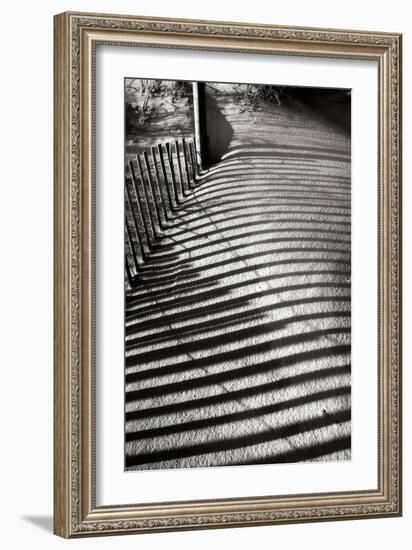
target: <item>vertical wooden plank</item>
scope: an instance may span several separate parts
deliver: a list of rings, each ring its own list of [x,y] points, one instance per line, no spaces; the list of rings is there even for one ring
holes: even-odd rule
[[[186,195],[184,187],[184,182],[182,172],[182,168],[179,149],[179,144],[177,139],[175,142],[175,150],[177,162],[179,180],[180,184],[180,188],[182,199],[183,200],[184,199]]]
[[[172,186],[176,205],[179,205],[180,203],[177,186],[172,156],[170,144],[166,142],[166,150],[169,169],[171,177]]]
[[[151,154],[155,173],[155,177],[157,185],[161,199],[162,206],[165,222],[171,221],[168,210],[168,201],[167,192],[165,189],[165,185],[162,181],[160,175],[157,161],[156,156],[156,147],[151,147]]]
[[[125,256],[124,263],[128,282],[131,289],[134,287],[134,278],[130,269],[129,262],[129,256],[125,249]],[[129,242],[130,247],[131,243],[130,238],[127,234],[127,238]]]
[[[173,213],[176,209],[172,199],[169,182],[167,177],[164,159],[163,151],[160,142],[157,147],[158,147],[159,156],[162,175],[163,181],[167,191],[168,200],[169,204],[169,210]]]
[[[188,142],[184,139],[182,140],[184,147],[184,151],[185,163],[186,165],[189,184],[189,188],[192,190],[194,187],[195,179],[193,165],[191,156],[190,151],[189,142]]]
[[[198,177],[198,166],[196,160],[196,154],[194,144],[193,142],[190,142],[189,146],[191,161],[192,159],[193,175],[193,179],[195,183]]]
[[[152,177],[152,173],[150,167],[150,163],[147,152],[145,150],[143,153],[143,166],[145,171],[146,171],[152,196],[153,196],[156,211],[157,221],[160,229],[164,229],[164,223],[162,217],[162,202],[159,190],[155,184],[156,180]]]
[[[206,157],[205,152],[204,142],[206,142],[205,135],[206,127],[205,104],[205,82],[192,82],[193,98],[193,103],[194,125],[195,133],[194,138],[196,146],[195,151],[196,155],[195,158],[196,164],[202,170],[204,163]]]
[[[143,215],[138,195],[137,196],[136,186],[134,185],[135,181],[133,178],[134,173],[133,166],[131,170],[132,178],[132,182],[134,189],[136,197],[136,205],[140,219],[141,219],[142,225],[139,224],[133,204],[132,196],[127,182],[130,181],[126,177],[125,185],[127,196],[135,227],[136,234],[141,237],[141,244],[142,256],[145,261],[148,259],[144,246],[145,242],[149,249],[151,248],[151,244],[149,239],[149,235],[147,231],[147,223]],[[144,229],[144,232],[141,230]]]
[[[148,218],[150,222],[152,234],[155,240],[161,238],[162,234],[158,231],[155,217],[154,212],[153,204],[149,194],[144,175],[144,170],[141,162],[140,155],[137,155],[137,162],[140,179],[146,209],[147,209]]]
[[[125,212],[125,224],[126,232],[129,243],[132,256],[136,273],[140,272],[139,271],[138,256],[132,234],[132,232],[128,219],[126,209]],[[139,248],[141,248],[141,244],[140,243],[138,234],[136,232],[136,240],[138,244]],[[126,200],[128,203],[127,197],[126,195]],[[141,251],[140,249],[140,254],[142,257]],[[130,205],[129,203],[129,207],[130,209]]]
[[[182,138],[181,145],[182,143],[183,161],[184,171],[186,179],[186,185],[187,193],[191,192],[190,191],[190,179],[188,163],[187,154],[186,149],[185,138]]]
[[[129,169],[131,176],[136,199],[136,203],[143,225],[146,234],[145,239],[147,244],[149,248],[153,248],[153,245],[151,241],[151,229],[148,220],[144,214],[140,200],[139,185],[139,179],[136,175],[134,169],[132,161],[129,161]],[[133,206],[133,201],[131,200],[131,196],[129,196],[131,206]],[[132,207],[132,211],[134,214],[134,210]]]

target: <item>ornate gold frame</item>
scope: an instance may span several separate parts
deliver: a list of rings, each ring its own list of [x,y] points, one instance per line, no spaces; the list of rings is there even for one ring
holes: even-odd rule
[[[197,21],[80,13],[65,13],[55,16],[55,164],[54,173],[55,203],[55,333],[54,402],[55,410],[54,445],[54,532],[64,537],[259,525],[293,522],[396,516],[401,514],[401,154],[401,34],[267,26],[222,22]],[[97,507],[95,503],[94,459],[94,254],[93,62],[95,45],[103,43],[259,53],[376,60],[379,65],[379,122],[378,151],[379,210],[378,214],[379,282],[379,449],[378,491],[250,498],[215,501],[187,502],[147,505]]]

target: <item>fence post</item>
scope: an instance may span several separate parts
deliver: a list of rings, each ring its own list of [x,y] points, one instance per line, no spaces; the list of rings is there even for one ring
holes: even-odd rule
[[[125,258],[125,266],[127,277],[129,284],[130,288],[133,288],[134,286],[134,277],[133,277],[128,264],[128,257],[126,253]]]
[[[162,148],[160,142],[157,147],[158,147],[158,149],[160,160],[162,176],[164,183],[166,187],[169,203],[169,208],[172,214],[176,209],[176,208],[173,202],[170,190],[169,182],[167,176],[165,166],[163,153]]]
[[[205,102],[205,84],[201,82],[192,82],[193,98],[194,128],[194,135],[196,147],[196,164],[202,172],[206,158],[204,145],[206,141],[205,138],[206,125]]]
[[[182,173],[182,168],[180,156],[179,145],[178,140],[176,140],[175,143],[175,148],[177,160],[178,172],[179,176],[180,184],[182,199],[183,199],[187,196],[185,190],[184,185],[184,181]]]
[[[132,256],[136,274],[139,272],[138,256],[132,236],[131,230],[128,219],[126,209],[125,212],[125,223],[127,239],[128,239],[131,256]],[[127,262],[127,253],[126,255],[126,264]],[[138,242],[139,246],[140,246],[139,240]],[[138,241],[138,237],[137,235],[137,239]]]
[[[158,168],[156,156],[156,147],[152,147],[151,150],[152,158],[155,171],[155,175],[157,184],[159,191],[162,203],[162,207],[164,215],[165,221],[168,222],[172,221],[174,219],[169,217],[168,208],[168,190],[165,181],[162,186],[162,183]],[[166,188],[166,196],[165,193],[165,186]]]
[[[135,174],[133,165],[131,161],[129,161],[129,168],[131,175],[134,189],[136,197],[136,204],[138,208],[140,217],[141,217],[145,231],[146,235],[146,241],[149,249],[153,249],[154,245],[151,241],[151,231],[148,224],[146,217],[144,214],[140,201],[140,196],[138,188],[138,179]],[[133,204],[131,201],[131,207]],[[133,207],[132,210],[134,212]]]
[[[195,147],[193,142],[190,142],[189,146],[191,159],[192,159],[192,164],[194,175],[193,173],[193,177],[195,183],[198,177],[198,165],[196,160],[197,156],[195,151]]]
[[[158,201],[158,198],[155,192],[154,186],[147,157],[147,153],[145,151],[143,154],[143,169],[147,175],[147,179],[149,183],[149,189],[152,197],[156,215],[157,220],[157,224],[161,231],[162,223]],[[160,230],[160,237],[164,236]]]
[[[189,188],[191,191],[194,187],[194,179],[195,179],[193,166],[190,151],[189,143],[183,138],[182,143],[183,143],[184,155],[185,162],[187,173],[188,178]]]
[[[182,138],[182,146],[183,156],[184,166],[184,170],[186,177],[186,187],[188,194],[190,191],[190,180],[188,164],[186,153],[185,138]]]
[[[142,165],[141,160],[139,155],[137,155],[137,163],[140,175],[140,179],[142,184],[143,194],[145,205],[147,209],[148,217],[150,222],[153,235],[154,239],[160,240],[164,236],[157,231],[156,221],[155,219],[151,201],[150,201],[146,183],[145,184],[144,171]]]
[[[172,185],[174,192],[174,196],[176,204],[177,205],[181,204],[180,203],[176,181],[175,175],[171,148],[169,143],[166,143],[166,150],[169,167],[170,172],[171,176]]]
[[[147,256],[146,252],[144,248],[144,243],[146,240],[146,243],[149,248],[151,247],[148,236],[146,234],[146,238],[141,238],[141,229],[138,222],[135,211],[134,212],[133,204],[128,184],[128,179],[126,178],[125,184],[127,201],[129,206],[129,209],[132,215],[133,221],[135,226],[135,230],[138,242],[140,247],[142,258],[145,262],[147,260]],[[137,206],[139,214],[143,222],[143,218],[141,210],[140,205],[137,198]]]

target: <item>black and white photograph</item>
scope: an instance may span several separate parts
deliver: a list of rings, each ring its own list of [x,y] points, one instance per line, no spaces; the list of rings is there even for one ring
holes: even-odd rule
[[[130,76],[124,80],[125,122],[124,240],[125,312],[124,322],[125,394],[124,466],[126,471],[351,460],[351,91],[347,89],[296,87],[268,84],[151,80]]]

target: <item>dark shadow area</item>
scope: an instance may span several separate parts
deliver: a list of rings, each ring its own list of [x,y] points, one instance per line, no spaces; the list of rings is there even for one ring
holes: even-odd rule
[[[304,153],[300,150],[296,151],[296,153],[293,153],[292,150],[287,152],[279,151],[271,147],[267,147],[266,150],[259,151],[259,156],[263,158],[265,156],[273,158],[274,154],[278,158],[289,160],[299,159],[322,160],[326,160],[342,162],[350,162],[350,155],[342,155],[322,153]],[[236,158],[251,158],[250,150],[243,152],[240,151],[236,152]]]
[[[301,242],[329,243],[348,244],[351,242],[347,239],[342,239],[322,237],[294,237],[291,236],[287,237],[273,237],[266,239],[258,239],[257,241],[259,245],[266,244],[278,243]],[[247,232],[243,231],[236,235],[231,237],[231,242],[238,240],[245,240],[248,238],[253,238],[262,235],[266,235],[272,232],[265,229]],[[191,246],[191,253],[205,248],[210,248],[210,242],[206,242],[201,244]],[[222,239],[216,239],[213,241],[213,245],[226,244],[228,238],[223,236]],[[223,229],[218,232],[223,235],[226,231]],[[250,245],[246,242],[246,246]]]
[[[206,85],[205,89],[204,104],[205,113],[204,118],[205,123],[204,144],[204,153],[203,157],[204,163],[204,168],[208,168],[212,165],[218,163],[227,152],[234,134],[232,126],[222,112],[211,90]]]
[[[285,378],[272,382],[251,386],[252,387],[197,399],[183,399],[179,402],[159,407],[144,408],[138,410],[126,412],[126,421],[155,417],[162,415],[168,414],[221,404],[230,401],[240,400],[240,399],[272,392],[292,386],[296,386],[323,379],[339,376],[350,373],[351,369],[350,365],[345,365],[341,366],[333,366],[326,369],[321,369],[295,376]]]
[[[221,282],[236,275],[243,275],[248,274],[249,277],[254,276],[254,278],[243,278],[246,286],[248,281],[252,284],[256,278],[256,269],[263,269],[274,266],[273,263],[262,263],[255,266],[249,266],[231,270],[230,271],[203,277],[200,282],[196,280],[189,283],[186,282],[181,284],[176,283],[174,286],[174,292],[179,293],[181,299],[185,293],[192,295],[195,290],[197,291],[201,288],[213,287],[216,283]],[[324,269],[320,270],[313,269],[309,271],[301,270],[297,270],[289,272],[284,272],[277,274],[271,274],[267,277],[261,276],[260,280],[278,280],[287,278],[311,276],[324,275],[336,276],[338,277],[344,274],[341,270]],[[152,299],[152,291],[140,299],[135,298],[127,303],[133,307],[146,303],[148,299]],[[171,293],[167,288],[163,291],[158,288],[155,290],[157,299],[167,298]]]
[[[143,283],[147,292],[130,293],[129,298],[134,304],[143,303],[148,299],[152,298],[154,287],[156,290],[156,294],[161,295],[163,291],[160,287],[175,282],[174,289],[183,290],[187,290],[193,287],[200,288],[209,284],[213,281],[216,283],[215,276],[203,277],[209,282],[204,285],[202,276],[203,272],[209,270],[210,266],[205,265],[203,269],[199,268],[192,268],[188,267],[177,270],[164,276],[151,272],[147,274],[147,280]],[[221,277],[218,276],[219,280],[225,278],[241,273],[246,273],[260,269],[279,267],[286,265],[322,264],[329,263],[323,258],[303,258],[299,260],[291,259],[281,261],[263,262],[240,269],[233,269],[222,272]],[[250,256],[245,254],[242,259],[224,260],[215,262],[213,266],[215,268],[238,263],[244,261],[245,256]],[[329,261],[335,265],[339,265],[343,268],[337,272],[341,274],[346,273],[349,261],[337,258]],[[256,257],[261,258],[272,255],[270,252],[263,252]],[[296,270],[296,275],[305,275],[304,270]],[[329,270],[318,270],[318,274],[323,273],[327,274]],[[178,280],[183,283],[177,284]],[[313,270],[307,273],[312,274]]]
[[[253,298],[260,298],[276,292],[278,295],[292,291],[327,288],[336,289],[337,285],[341,289],[345,288],[350,289],[350,283],[345,282],[340,284],[325,282],[317,282],[315,283],[307,283],[303,284],[287,285],[273,289],[268,289],[256,292],[251,295],[248,295],[247,300]],[[197,298],[191,294],[190,296],[163,301],[162,306],[163,312],[168,308],[172,308],[184,305],[191,305],[203,300],[212,300],[226,295],[231,286],[227,286],[200,293]],[[133,309],[129,312],[134,315],[134,319],[153,312],[152,306]],[[215,307],[219,307],[222,305],[218,303],[212,303],[205,308],[203,313],[208,313],[215,311]],[[238,283],[233,288],[237,288],[252,285],[253,281],[247,280]],[[258,278],[262,281],[267,280],[272,280],[273,275]],[[239,306],[239,299],[243,305],[245,298],[236,299]],[[228,307],[230,300],[226,300],[226,307]],[[127,321],[133,318],[128,315]]]
[[[238,312],[229,315],[225,315],[218,319],[214,319],[210,321],[199,322],[193,325],[184,325],[184,337],[200,335],[210,330],[215,330],[219,327],[221,329],[241,324],[247,321],[250,322],[259,319],[265,319],[265,314],[273,311],[273,305],[266,305],[268,306],[256,307],[249,311],[242,312]],[[144,346],[156,342],[159,344],[175,337],[178,338],[182,334],[182,329],[177,329],[171,328],[168,330],[162,330],[161,334],[153,334],[145,336],[141,335],[135,339],[130,339],[126,341],[126,345],[130,345],[133,341],[140,346]],[[339,301],[339,297],[336,298],[329,297],[325,298],[320,298],[312,303],[324,303],[328,302]],[[139,327],[133,326],[126,328],[126,335],[135,334],[139,332]],[[146,324],[143,324],[143,330],[147,329]]]
[[[135,323],[126,326],[126,335],[132,334],[169,326],[174,321],[194,321],[193,326],[195,331],[200,333],[212,325],[216,321],[206,321],[202,323],[194,320],[203,318],[205,314],[205,308],[192,308],[189,312],[182,314],[165,315],[160,318],[156,318],[139,323]],[[343,302],[350,303],[350,296],[316,296],[316,297],[292,300],[286,300],[276,304],[253,309],[253,314],[262,314],[268,311],[274,311],[303,305],[329,303],[335,302],[336,303]],[[221,304],[224,314],[232,309],[236,308],[240,301],[231,301],[230,307],[226,302]],[[238,319],[239,313],[235,313],[229,316],[231,322],[235,325]],[[251,315],[252,311],[248,311],[246,315]],[[191,331],[191,324],[187,329]],[[222,317],[223,323],[226,317]],[[176,329],[177,332],[183,329]],[[273,290],[274,295],[277,290]],[[185,325],[183,330],[187,330]],[[175,335],[175,330],[171,330]]]
[[[297,87],[292,89],[290,93],[291,97],[299,100],[304,104],[312,108],[317,115],[332,125],[350,135],[351,129],[351,91],[347,89],[319,88],[301,88]]]
[[[351,436],[347,437],[340,437],[334,438],[324,443],[316,444],[308,446],[302,449],[298,449],[288,452],[267,456],[263,458],[253,460],[253,464],[262,464],[285,463],[308,461],[329,455],[337,452],[351,449]],[[247,465],[252,463],[248,461],[236,461],[231,464],[234,465]]]
[[[329,184],[320,184],[318,177],[313,183],[300,184],[288,178],[278,183],[273,183],[273,178],[267,178],[268,182],[265,182],[265,177],[259,176],[259,178],[254,178],[254,190],[261,188],[262,193],[266,193],[271,192],[272,197],[275,190],[275,195],[283,193],[286,190],[290,189],[291,183],[292,182],[295,189],[292,191],[303,193],[325,193],[326,190],[331,196],[350,196],[350,189],[342,190],[342,186],[333,186]],[[244,189],[250,189],[250,183],[239,183],[239,181],[234,181],[232,186],[228,185],[228,181],[225,179],[221,184],[217,183],[213,186],[213,190],[207,189],[205,193],[207,196],[220,195],[223,190],[227,192],[238,191]],[[199,192],[198,197],[202,196]]]
[[[342,311],[331,311],[329,312],[312,312],[308,314],[299,315],[295,315],[291,317],[286,317],[278,321],[274,321],[253,326],[244,329],[224,332],[220,335],[197,339],[195,339],[190,342],[173,345],[148,352],[140,353],[132,356],[134,359],[143,363],[147,362],[158,361],[178,355],[183,354],[189,355],[205,349],[210,349],[226,344],[239,342],[243,339],[266,335],[284,328],[289,324],[300,323],[312,320],[338,319],[350,317],[350,312]],[[295,342],[290,338],[297,338],[297,336],[287,338],[284,344],[283,339],[273,338],[269,344],[272,348],[278,348]],[[137,341],[132,340],[127,342],[131,347],[135,347]]]
[[[220,383],[242,377],[254,376],[259,373],[266,372],[292,365],[325,357],[332,357],[350,352],[350,345],[339,345],[298,353],[248,366],[240,367],[180,382],[165,384],[133,391],[126,391],[126,401],[142,399],[156,395],[165,395],[169,393],[173,393],[179,389],[186,389]],[[149,369],[135,373],[130,373],[126,375],[127,382],[132,382],[160,376],[165,376],[176,373],[209,367],[230,360],[238,360],[250,354],[262,352],[272,348],[272,341],[267,343],[244,347],[233,352],[224,352],[186,362],[174,364],[156,369]],[[298,342],[302,343],[314,343],[323,336],[343,334],[348,334],[351,329],[340,328],[289,336],[279,339],[275,342],[277,347],[284,347]]]
[[[288,197],[283,198],[281,197],[275,197],[273,198],[266,198],[264,203],[259,203],[255,206],[262,204],[262,206],[267,206],[272,205],[276,206],[308,208],[308,197],[295,197],[291,202]],[[327,205],[328,209],[331,201],[326,197],[316,197],[316,200],[310,200],[309,208],[323,207],[324,209]],[[332,207],[336,209],[350,210],[350,201],[345,199],[343,204],[335,205]],[[244,203],[250,207],[251,201],[254,197],[249,197],[247,198],[236,198],[235,204]],[[204,208],[209,207],[213,207],[220,203],[213,199],[208,199],[203,202]],[[226,194],[225,199],[229,202],[234,197],[230,194]],[[232,210],[240,209],[242,207],[234,206]]]
[[[28,516],[22,516],[22,519],[36,526],[42,530],[52,534],[53,530],[53,519],[51,515],[30,515]]]
[[[347,218],[349,213],[335,212],[329,213],[324,210],[309,210],[313,206],[310,204],[305,205],[305,214],[310,215],[318,215],[334,217]],[[243,206],[231,206],[228,208],[223,205],[223,208],[219,209],[213,208],[213,214],[225,215],[229,213],[242,211],[247,213],[249,210],[250,201],[249,201]],[[196,217],[196,221],[207,219],[209,220],[209,222],[200,226],[194,225],[194,229],[206,226],[206,225],[210,226],[210,215],[204,214]],[[285,214],[285,210],[280,210],[275,207],[280,205],[278,202],[273,204],[274,208],[270,210],[273,215]],[[263,203],[259,202],[254,203],[255,208],[266,208],[271,205],[271,201],[267,201]],[[291,210],[288,209],[288,214],[302,214],[302,210],[293,209]],[[181,227],[187,225],[187,222],[181,222],[180,224],[176,224],[177,227]],[[344,209],[346,210],[349,208],[335,207],[331,206],[335,210],[340,210]],[[282,203],[282,206],[291,206],[291,204]],[[301,206],[301,204],[294,204],[294,206]],[[232,215],[232,219],[236,218]],[[241,216],[243,219],[243,213]],[[317,208],[317,206],[313,207]]]
[[[126,434],[126,441],[134,441],[149,438],[166,436],[191,430],[197,430],[234,422],[239,422],[297,407],[310,403],[327,399],[333,397],[350,395],[351,390],[349,386],[344,386],[330,390],[322,391],[274,404],[233,413],[195,421],[189,422],[136,432],[130,432]]]
[[[351,208],[350,204],[344,205],[335,205],[331,206],[326,197],[323,202],[318,199],[309,203],[307,199],[303,199],[300,201],[290,202],[280,198],[275,199],[267,199],[263,202],[254,202],[254,208],[264,208],[270,206],[277,207],[281,206],[284,208],[297,207],[301,210],[292,210],[291,213],[300,213],[304,209],[303,213],[310,214],[318,213],[326,216],[335,216],[348,217]],[[239,211],[250,210],[251,198],[246,199],[237,199],[234,205],[229,208],[224,207],[220,209],[221,203],[211,200],[205,200],[203,204],[205,209],[210,207],[213,215],[219,214],[220,215],[230,212],[235,212]],[[197,215],[197,220],[210,219],[210,214]],[[326,205],[329,210],[333,210],[333,212],[311,210],[312,208],[316,209],[318,208],[325,209]],[[336,210],[341,211],[345,213],[336,212]],[[226,199],[230,199],[229,195]],[[284,213],[285,210],[279,212]]]
[[[172,460],[205,454],[225,451],[252,446],[276,440],[290,437],[294,435],[299,434],[335,424],[350,421],[352,412],[348,409],[339,412],[299,422],[288,424],[284,426],[267,430],[261,432],[243,436],[225,439],[192,445],[183,446],[176,448],[165,449],[161,451],[149,453],[142,453],[132,456],[126,456],[126,466],[132,466],[139,465],[167,460]],[[300,451],[304,454],[304,449]]]
[[[288,228],[282,227],[277,229],[272,227],[269,228],[265,227],[259,230],[246,232],[245,229],[250,228],[254,226],[261,227],[269,224],[273,225],[273,220],[270,219],[265,222],[260,221],[221,227],[210,231],[206,234],[208,238],[217,235],[221,235],[227,232],[231,232],[239,230],[238,234],[240,238],[254,237],[260,235],[275,234],[280,233],[303,232],[301,228]],[[191,234],[188,237],[179,241],[179,246],[204,238],[203,234],[196,235]],[[350,231],[345,231],[332,229],[328,229],[326,233],[334,235],[345,235],[350,237],[351,233]],[[316,233],[325,234],[325,230],[313,228],[309,231],[313,234]],[[170,244],[165,244],[164,249],[167,250],[171,249],[176,245]],[[282,242],[282,238],[274,238],[271,242]],[[220,240],[214,240],[214,244],[219,244]],[[196,247],[192,247],[191,246],[191,251],[196,250]],[[231,240],[235,239],[232,235]],[[208,246],[207,242],[204,246]],[[197,248],[202,248],[199,245]],[[283,239],[284,241],[288,239]]]

